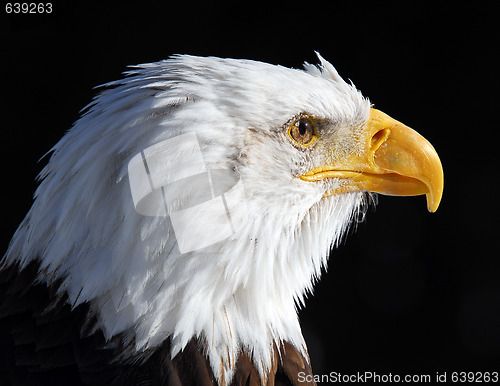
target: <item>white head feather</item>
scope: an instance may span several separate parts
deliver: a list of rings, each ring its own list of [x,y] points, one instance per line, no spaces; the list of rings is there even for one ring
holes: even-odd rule
[[[60,293],[66,291],[72,307],[89,302],[107,339],[123,333],[130,354],[146,352],[171,337],[173,356],[194,336],[204,339],[212,369],[219,380],[229,381],[240,350],[248,350],[262,376],[272,364],[273,344],[288,340],[307,355],[297,316],[296,309],[326,263],[330,248],[338,241],[362,203],[362,193],[351,193],[323,198],[323,194],[334,181],[313,183],[300,180],[298,176],[321,163],[325,155],[320,151],[303,151],[292,145],[286,135],[286,128],[294,117],[306,113],[328,122],[328,135],[336,147],[355,149],[354,139],[369,115],[369,102],[352,86],[343,81],[332,66],[318,55],[321,63],[318,67],[306,63],[304,71],[244,60],[176,56],[168,60],[135,67],[124,80],[113,82],[87,107],[84,115],[53,149],[53,154],[42,173],[34,204],[13,238],[4,262],[25,267],[32,259],[40,259],[40,280],[51,283],[61,278]],[[224,241],[181,255],[169,218],[164,216],[143,216],[135,210],[130,188],[127,165],[134,156],[157,143],[187,133],[196,133],[207,169],[230,169],[241,176],[247,201],[240,206],[248,213],[247,220],[238,232]],[[217,226],[215,218],[203,225],[208,228]]]

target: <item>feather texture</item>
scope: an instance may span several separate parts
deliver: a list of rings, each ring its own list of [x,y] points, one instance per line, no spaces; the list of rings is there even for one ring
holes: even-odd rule
[[[343,81],[333,67],[320,57],[320,66],[305,65],[305,71],[244,60],[176,56],[168,60],[132,67],[125,79],[106,84],[102,92],[85,109],[83,115],[53,149],[49,162],[41,174],[34,204],[14,236],[3,262],[5,267],[15,265],[24,270],[37,259],[37,281],[52,286],[57,283],[57,292],[73,310],[87,304],[106,342],[120,336],[122,350],[119,360],[124,362],[141,355],[146,358],[168,340],[171,358],[184,351],[193,339],[206,342],[205,353],[215,378],[222,384],[230,384],[239,357],[244,352],[263,380],[274,365],[274,350],[284,342],[296,348],[303,358],[308,358],[296,311],[326,264],[329,250],[341,237],[353,217],[363,206],[363,193],[357,192],[323,198],[324,192],[339,182],[332,180],[311,184],[296,178],[325,160],[323,151],[304,151],[292,145],[286,136],[286,128],[298,114],[308,113],[324,122],[323,136],[340,149],[355,151],[361,125],[368,119],[370,104],[353,86]],[[143,216],[135,210],[127,168],[133,157],[154,145],[181,135],[196,134],[206,168],[232,170],[243,182],[245,202],[234,208],[234,214],[247,219],[241,228],[223,241],[181,254],[170,216]],[[165,193],[188,199],[199,190],[196,186],[180,191],[170,184]],[[218,216],[208,213],[203,228],[217,227]],[[187,153],[171,156],[181,161]]]

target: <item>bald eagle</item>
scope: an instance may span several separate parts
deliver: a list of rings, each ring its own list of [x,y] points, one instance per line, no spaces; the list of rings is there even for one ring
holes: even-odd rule
[[[435,149],[420,134],[378,110],[351,84],[344,81],[331,64],[318,55],[319,65],[305,63],[303,71],[254,61],[178,55],[159,62],[133,66],[124,79],[104,85],[100,94],[86,107],[80,119],[52,149],[49,162],[43,170],[32,207],[17,230],[2,261],[0,274],[1,298],[2,379],[12,384],[84,384],[259,385],[315,383],[296,311],[327,263],[329,250],[336,245],[354,217],[364,210],[368,192],[402,196],[426,194],[428,210],[436,211],[443,191],[443,171]]]

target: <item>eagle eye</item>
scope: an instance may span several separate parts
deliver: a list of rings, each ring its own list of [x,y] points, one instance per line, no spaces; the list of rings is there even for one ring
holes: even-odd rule
[[[315,122],[309,117],[301,117],[293,122],[290,126],[288,132],[291,139],[298,144],[302,146],[309,146],[317,139]]]

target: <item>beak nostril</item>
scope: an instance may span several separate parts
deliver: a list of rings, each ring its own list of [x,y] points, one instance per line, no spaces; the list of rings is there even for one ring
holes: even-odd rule
[[[371,141],[370,149],[374,152],[385,142],[390,134],[390,130],[388,129],[382,129],[377,132],[372,136]]]

